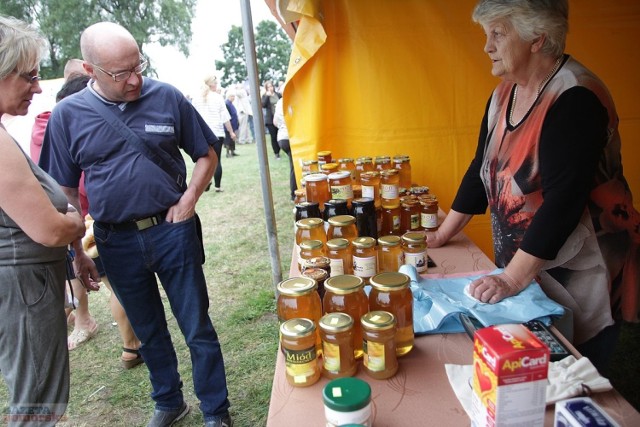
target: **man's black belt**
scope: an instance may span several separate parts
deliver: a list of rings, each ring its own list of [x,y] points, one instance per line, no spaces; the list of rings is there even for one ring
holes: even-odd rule
[[[165,219],[167,212],[168,211],[164,211],[154,215],[147,217],[120,223],[106,223],[97,221],[101,227],[109,229],[113,231],[119,231],[136,230],[141,231],[152,227],[161,224]]]

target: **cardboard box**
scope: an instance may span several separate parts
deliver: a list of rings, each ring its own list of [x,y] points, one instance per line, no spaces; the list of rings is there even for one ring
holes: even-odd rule
[[[549,349],[523,325],[517,324],[493,326],[477,330],[474,337],[472,412],[472,426],[543,426],[544,422],[548,365],[550,357]]]
[[[582,427],[586,426],[609,427],[618,427],[618,424],[599,406],[588,397],[574,398],[556,402],[554,424],[555,427]]]

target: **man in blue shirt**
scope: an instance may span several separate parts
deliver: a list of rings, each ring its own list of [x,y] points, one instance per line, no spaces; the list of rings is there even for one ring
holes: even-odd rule
[[[207,426],[231,426],[224,363],[217,335],[208,314],[209,303],[202,263],[202,249],[196,226],[195,205],[210,181],[218,160],[211,145],[218,140],[187,99],[175,87],[140,76],[148,64],[140,55],[136,41],[126,29],[114,23],[102,22],[88,27],[80,37],[85,70],[91,79],[86,89],[62,101],[54,108],[46,131],[40,163],[64,189],[71,203],[78,207],[78,185],[81,172],[85,172],[85,182],[97,247],[114,291],[121,302],[142,345],[140,351],[149,370],[156,408],[148,426],[169,426],[185,416],[190,409],[183,399],[181,380],[177,368],[177,358],[168,329],[156,278],[159,278],[191,353],[194,387]],[[111,126],[92,104],[93,96],[149,146],[151,152],[164,154],[184,178],[186,170],[180,148],[196,163],[188,187],[141,151]],[[74,269],[85,284],[98,279],[96,268],[77,243]]]

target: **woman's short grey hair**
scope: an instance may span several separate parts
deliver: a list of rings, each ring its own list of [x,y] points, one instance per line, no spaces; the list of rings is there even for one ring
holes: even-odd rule
[[[39,63],[47,48],[47,42],[43,35],[36,29],[23,21],[10,17],[0,15],[0,79],[3,79],[13,71],[20,73],[29,73],[38,67]]]
[[[561,55],[564,51],[568,27],[568,13],[569,9],[568,0],[480,0],[475,7],[472,17],[473,21],[482,25],[488,24],[497,20],[507,20],[524,40],[532,42],[542,35],[546,35],[541,51],[556,57]]]

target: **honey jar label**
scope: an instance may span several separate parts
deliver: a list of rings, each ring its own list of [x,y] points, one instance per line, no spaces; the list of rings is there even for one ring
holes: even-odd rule
[[[382,198],[389,199],[393,199],[398,198],[399,194],[399,189],[397,185],[389,184],[381,184],[380,186],[381,196]]]
[[[385,347],[384,343],[380,343],[363,340],[363,347],[364,353],[363,362],[366,367],[371,371],[375,371],[376,372],[385,370]]]
[[[344,264],[342,259],[335,259],[331,258],[330,261],[330,266],[331,272],[330,276],[332,277],[345,274],[344,273]]]
[[[349,200],[353,198],[353,191],[351,185],[331,185],[331,194],[333,199]]]
[[[361,277],[366,277],[366,278],[374,276],[377,272],[377,264],[376,257],[359,257],[353,256],[353,267],[354,275]]]
[[[316,350],[315,345],[305,350],[292,350],[284,348],[286,373],[293,379],[295,383],[306,383],[309,377],[311,377],[315,374],[317,369]]]
[[[415,266],[418,273],[426,272],[428,267],[427,263],[428,261],[427,252],[412,253],[405,252],[405,264],[407,264]]]
[[[421,219],[419,214],[412,214],[410,218],[410,228],[411,230],[415,230],[419,228],[421,225]]]
[[[438,218],[437,213],[432,214],[430,213],[422,213],[421,216],[421,223],[422,227],[430,229],[435,228],[437,228],[438,224]]]
[[[340,354],[340,347],[335,344],[323,341],[323,362],[325,370],[334,373],[339,373],[341,365]]]
[[[372,186],[361,185],[362,197],[365,198],[369,198],[374,199],[375,194],[374,187]]]

